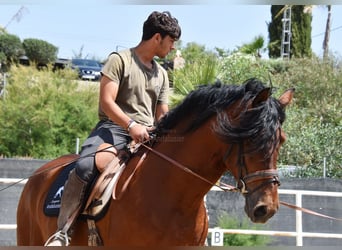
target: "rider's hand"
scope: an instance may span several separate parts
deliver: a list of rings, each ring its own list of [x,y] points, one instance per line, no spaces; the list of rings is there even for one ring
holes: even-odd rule
[[[136,143],[143,142],[149,139],[149,130],[151,129],[143,125],[136,123],[135,125],[130,128],[128,132],[131,137]]]

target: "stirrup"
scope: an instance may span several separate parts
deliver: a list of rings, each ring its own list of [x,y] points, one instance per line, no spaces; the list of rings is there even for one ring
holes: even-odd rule
[[[61,246],[68,246],[70,245],[70,241],[71,239],[66,232],[64,232],[61,230],[57,232],[50,237],[49,238],[44,245],[45,246],[56,246],[50,244],[57,241],[61,243]]]

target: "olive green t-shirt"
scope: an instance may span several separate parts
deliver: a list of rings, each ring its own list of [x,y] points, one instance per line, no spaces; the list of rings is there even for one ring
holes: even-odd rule
[[[150,69],[141,63],[137,56],[135,54],[133,49],[128,49],[118,53],[112,53],[109,57],[103,68],[101,73],[115,82],[119,84],[118,94],[115,101],[122,110],[132,119],[141,124],[153,127],[157,104],[167,104],[168,102],[169,79],[166,70],[159,65],[155,60],[152,61],[153,67]],[[110,120],[105,113],[104,113],[99,104],[99,120]]]

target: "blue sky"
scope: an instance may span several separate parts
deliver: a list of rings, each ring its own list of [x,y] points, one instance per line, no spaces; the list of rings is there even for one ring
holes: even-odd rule
[[[216,47],[232,50],[241,45],[252,41],[255,36],[261,35],[268,41],[267,25],[271,17],[269,4],[245,4],[211,4],[193,4],[202,1],[191,1],[183,0],[184,5],[153,5],[140,3],[163,3],[163,1],[138,1],[138,5],[112,4],[121,1],[99,0],[74,0],[45,1],[39,0],[24,1],[16,0],[8,1],[0,0],[0,26],[5,27],[9,33],[19,36],[22,40],[26,38],[35,38],[45,40],[59,48],[58,56],[64,58],[70,58],[79,53],[83,46],[83,56],[93,57],[104,60],[110,52],[127,47],[135,46],[141,39],[143,22],[152,11],[156,10],[161,11],[168,10],[178,19],[182,29],[182,35],[181,39],[184,45],[189,42],[195,42],[205,46],[209,49]],[[322,45],[327,14],[327,9],[321,5],[313,9],[312,34],[312,49],[317,55],[322,55]],[[330,44],[330,50],[342,56],[342,5],[332,5],[332,30]],[[19,19],[13,18],[21,8]]]

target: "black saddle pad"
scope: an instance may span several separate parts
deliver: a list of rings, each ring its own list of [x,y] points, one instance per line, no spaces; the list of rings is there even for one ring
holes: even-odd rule
[[[44,214],[48,216],[58,216],[61,203],[61,197],[63,192],[64,186],[70,172],[75,166],[75,162],[74,162],[64,167],[64,168],[56,179],[51,186],[45,200],[44,205]]]

